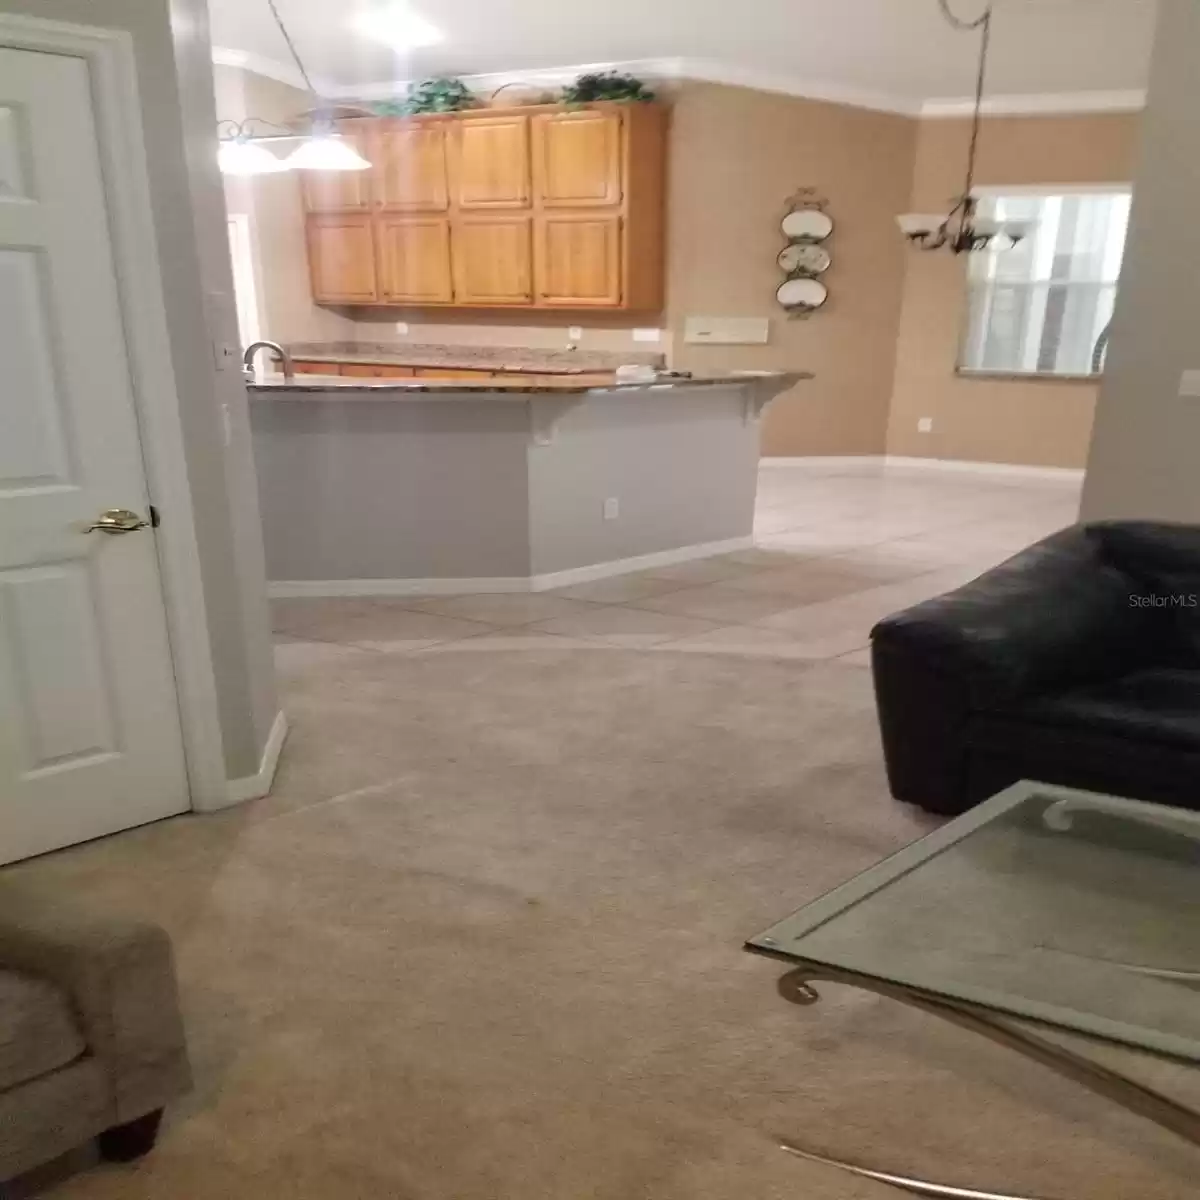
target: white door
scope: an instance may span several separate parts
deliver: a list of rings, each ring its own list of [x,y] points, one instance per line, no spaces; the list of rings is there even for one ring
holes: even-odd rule
[[[178,709],[153,528],[115,535],[83,531],[106,510],[127,509],[146,517],[149,507],[86,62],[74,56],[0,48],[0,864],[175,814],[189,808]]]

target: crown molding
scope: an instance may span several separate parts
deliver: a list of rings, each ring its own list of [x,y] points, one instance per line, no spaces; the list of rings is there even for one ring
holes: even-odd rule
[[[295,65],[278,61],[263,55],[215,45],[212,49],[212,61],[214,65],[242,69],[275,80],[307,93],[308,87]],[[323,96],[335,94],[337,90],[327,80],[314,76],[313,83],[318,93]]]
[[[464,75],[461,79],[474,91],[484,96],[508,84],[522,83],[534,87],[561,87],[584,72],[618,71],[635,74],[654,82],[690,80],[735,86],[922,119],[969,118],[975,105],[972,97],[922,100],[866,90],[801,75],[748,68],[717,60],[694,58],[660,58],[568,65],[549,68]],[[986,116],[1049,115],[1137,112],[1146,106],[1145,90],[993,96],[983,102]],[[213,64],[244,69],[306,91],[304,81],[294,66],[258,54],[222,47],[213,47]],[[313,83],[321,97],[332,100],[385,100],[401,94],[411,81],[401,80],[359,85],[338,84],[314,76]]]
[[[1147,93],[1143,90],[1126,90],[1071,93],[1029,94],[992,97],[984,101],[983,110],[986,115],[1000,116],[1037,115],[1077,115],[1095,113],[1119,113],[1138,112],[1145,108]],[[929,119],[970,117],[974,109],[974,100],[970,98],[928,100],[921,105],[919,115]]]

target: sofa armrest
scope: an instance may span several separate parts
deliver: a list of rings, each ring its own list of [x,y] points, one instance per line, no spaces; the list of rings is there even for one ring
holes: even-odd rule
[[[91,1056],[103,1064],[111,1089],[113,1124],[129,1122],[160,1108],[192,1086],[171,945],[168,935],[160,927],[123,919],[91,917],[59,902],[50,902],[6,886],[0,889],[0,965],[51,980],[70,996]]]
[[[883,620],[871,634],[876,649],[892,659],[908,658],[940,676],[960,680],[973,709],[1005,708],[1029,695],[1076,686],[1160,661],[1166,653],[1167,624],[1154,611],[1138,607],[1130,597],[1141,590],[1137,582],[1110,564],[1084,528],[1076,527],[1046,539],[960,589]]]

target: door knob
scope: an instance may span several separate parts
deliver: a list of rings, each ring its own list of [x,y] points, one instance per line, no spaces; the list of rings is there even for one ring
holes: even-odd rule
[[[95,522],[83,532],[99,531],[111,535],[130,533],[149,527],[151,523],[131,510],[123,509],[113,509],[102,512]]]

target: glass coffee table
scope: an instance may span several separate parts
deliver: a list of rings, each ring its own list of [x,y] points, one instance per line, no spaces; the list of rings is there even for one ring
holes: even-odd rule
[[[1017,785],[805,907],[747,943],[747,950],[792,964],[778,985],[783,998],[804,1007],[818,1002],[815,982],[849,985],[904,1003],[1008,1046],[1200,1145],[1200,1113],[1043,1036],[1046,1026],[1200,1065],[1200,813],[1031,783]],[[783,1150],[924,1196],[1003,1200],[996,1194],[937,1184],[828,1158],[787,1142]]]

